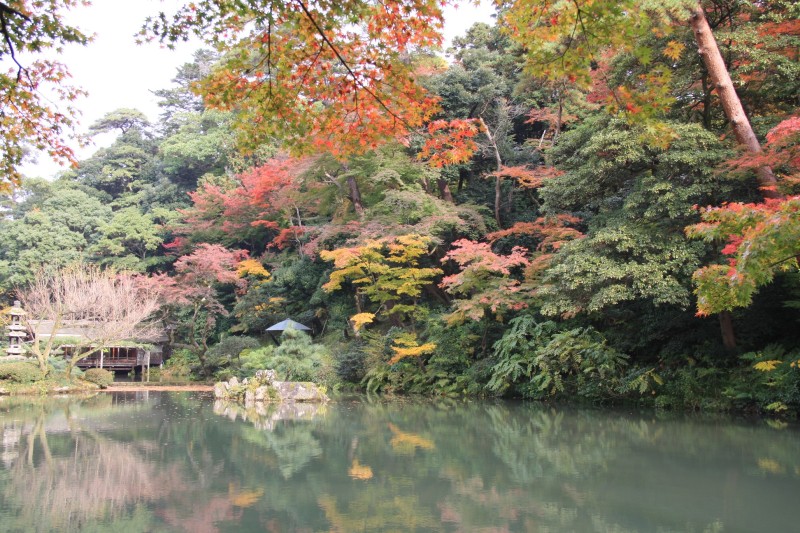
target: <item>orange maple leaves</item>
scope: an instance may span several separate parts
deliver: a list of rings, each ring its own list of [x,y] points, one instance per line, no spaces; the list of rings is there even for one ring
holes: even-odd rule
[[[415,65],[409,59],[415,52],[441,46],[442,0],[398,0],[393,2],[302,0],[270,3],[262,7],[228,0],[205,0],[178,12],[170,21],[166,17],[150,20],[145,31],[166,41],[176,41],[191,33],[201,34],[212,44],[233,48],[214,72],[195,88],[204,96],[208,106],[237,112],[237,125],[244,148],[251,147],[273,137],[280,137],[285,147],[296,154],[324,151],[343,157],[365,152],[390,139],[402,139],[429,119],[436,110],[436,99],[429,96],[416,81]]]
[[[438,167],[462,163],[469,160],[478,147],[474,138],[480,131],[480,122],[475,119],[455,119],[450,121],[442,120],[431,121],[427,127],[428,137],[418,156],[421,159],[426,159],[431,166]]]
[[[0,72],[0,192],[6,192],[19,183],[21,175],[18,169],[28,147],[46,151],[55,161],[75,163],[73,148],[67,145],[67,138],[78,138],[74,133],[74,118],[78,113],[72,103],[85,92],[66,84],[69,74],[64,65],[56,61],[42,59],[26,64],[23,59],[29,59],[29,54],[34,54],[70,43],[85,44],[90,40],[80,30],[63,22],[63,11],[85,2],[77,0],[51,0],[47,2],[18,2],[0,3],[2,26],[0,34],[0,61],[10,60],[12,68],[6,72]],[[64,104],[59,107],[54,101]]]

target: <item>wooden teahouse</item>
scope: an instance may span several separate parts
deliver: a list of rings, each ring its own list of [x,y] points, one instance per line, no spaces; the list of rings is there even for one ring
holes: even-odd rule
[[[132,339],[109,346],[79,361],[77,365],[80,369],[95,368],[103,368],[114,371],[130,371],[134,370],[145,371],[154,365],[162,365],[164,358],[163,348],[168,339],[165,333],[161,333],[154,339]],[[55,332],[55,338],[64,341],[58,345],[63,357],[70,358],[78,350],[88,351],[90,346],[80,346],[76,343],[70,343],[71,338],[77,340],[90,338],[93,325],[91,321],[64,320]],[[10,322],[7,327],[9,342],[8,355],[21,356],[25,354],[24,341],[33,338],[34,332],[24,325],[25,312],[17,300],[9,311]],[[50,320],[33,321],[40,342],[47,342],[54,333],[54,321]]]

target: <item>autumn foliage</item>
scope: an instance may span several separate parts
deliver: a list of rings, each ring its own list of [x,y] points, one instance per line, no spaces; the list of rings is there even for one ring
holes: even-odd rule
[[[73,103],[85,92],[69,84],[70,75],[66,66],[57,60],[37,58],[41,53],[61,48],[68,44],[88,44],[89,38],[77,28],[64,22],[64,12],[86,2],[79,0],[51,0],[36,2],[24,0],[12,0],[0,4],[0,61],[9,61],[10,69],[0,73],[0,193],[7,193],[20,182],[19,166],[23,160],[26,148],[31,146],[46,153],[60,163],[75,163],[74,150],[67,143],[70,137],[74,137],[75,119],[78,112]]]
[[[365,298],[378,307],[369,313],[371,317],[363,311],[350,318],[357,329],[370,322],[375,317],[392,317],[399,320],[407,317],[413,320],[424,316],[424,309],[416,305],[425,286],[431,283],[442,272],[440,268],[422,266],[422,261],[432,240],[428,237],[416,235],[403,235],[401,236],[369,241],[362,246],[351,247],[321,252],[320,257],[324,260],[333,262],[335,269],[330,275],[330,280],[322,287],[327,291],[341,290],[347,282],[355,288],[356,296]]]
[[[472,119],[456,119],[451,121],[439,120],[430,122],[427,126],[427,132],[428,136],[418,156],[420,159],[427,160],[430,165],[438,167],[463,163],[469,160],[477,149],[477,144],[474,138],[478,135],[480,128],[479,121]]]
[[[711,240],[727,240],[722,252],[730,258],[728,265],[713,264],[702,268],[695,273],[694,278],[697,283],[698,311],[701,315],[715,313],[749,305],[758,288],[772,281],[777,273],[797,270],[800,249],[800,196],[794,196],[781,200],[769,200],[756,204],[731,203],[717,208],[702,209],[703,222],[686,229],[690,236]]]
[[[262,165],[238,174],[233,182],[225,184],[207,182],[199,186],[197,190],[189,194],[193,204],[192,208],[185,212],[183,231],[196,234],[211,232],[226,236],[233,241],[249,234],[260,234],[278,238],[277,246],[284,242],[288,235],[279,234],[279,224],[286,205],[284,200],[296,187],[296,160],[272,159]]]
[[[703,221],[686,229],[689,236],[715,242],[724,241],[723,255],[728,256],[728,265],[712,264],[697,271],[694,276],[698,298],[698,313],[702,315],[748,306],[759,288],[771,282],[778,272],[797,271],[800,248],[800,196],[792,195],[783,198],[767,199],[760,203],[731,202],[718,207],[707,207],[700,210]],[[787,191],[796,190],[800,177],[800,117],[794,116],[781,122],[767,134],[764,151],[754,154],[746,153],[726,164],[727,169],[736,172],[750,171],[768,165],[781,177],[779,184]]]
[[[490,244],[463,240],[453,242],[453,249],[445,256],[459,265],[460,272],[443,278],[439,285],[449,293],[460,297],[455,303],[455,309],[448,319],[452,323],[460,323],[467,319],[480,320],[486,316],[491,316],[499,320],[508,312],[525,308],[528,304],[525,297],[521,294],[520,271],[530,264],[526,249],[516,246],[509,255],[497,254],[491,250]],[[516,270],[517,276],[513,275]]]
[[[757,403],[747,376],[782,373],[781,355],[754,355],[796,346],[797,277],[800,235],[800,140],[797,8],[785,0],[727,2],[607,0],[503,1],[494,24],[477,24],[453,41],[445,60],[440,55],[443,0],[290,0],[282,1],[194,0],[149,21],[142,36],[171,44],[196,35],[215,48],[180,68],[175,87],[158,92],[164,113],[161,125],[116,121],[136,113],[109,114],[95,130],[116,122],[121,132],[113,144],[52,183],[30,180],[0,216],[0,287],[13,287],[44,260],[61,264],[75,256],[151,274],[142,278],[162,296],[161,315],[184,367],[209,378],[239,376],[266,365],[301,365],[309,378],[347,381],[368,391],[585,398],[602,402],[664,397],[663,406],[698,405],[694,390],[724,391],[730,403]],[[316,338],[274,347],[264,329],[287,316],[312,328]],[[799,406],[797,379],[782,389],[772,380],[769,396]],[[37,76],[27,62],[9,87],[21,93]],[[21,138],[37,138],[7,120],[16,110],[3,105],[1,126]],[[0,2],[0,6],[67,7],[73,2]],[[58,133],[59,119],[44,113],[33,127]],[[352,460],[351,478],[370,480],[370,468]],[[6,9],[5,20],[14,32],[30,27]],[[57,69],[41,74],[63,81]],[[9,60],[7,41],[0,54]]]
[[[341,1],[295,1],[271,3],[267,9],[240,2],[202,0],[183,7],[172,17],[151,18],[146,29],[147,35],[168,42],[175,42],[191,34],[199,35],[214,45],[224,45],[232,49],[216,70],[196,87],[209,107],[236,111],[238,128],[244,145],[252,146],[274,136],[280,137],[288,149],[300,154],[320,150],[342,156],[364,152],[389,139],[401,139],[428,119],[436,109],[435,98],[428,96],[415,79],[414,63],[407,60],[409,54],[441,45],[442,12],[440,0],[403,0],[395,2]]]
[[[744,152],[726,164],[726,169],[735,172],[751,172],[761,167],[768,166],[772,168],[779,179],[779,185],[788,192],[796,189],[800,183],[800,116],[796,115],[782,121],[768,132],[766,136],[766,142],[761,152],[755,154]]]

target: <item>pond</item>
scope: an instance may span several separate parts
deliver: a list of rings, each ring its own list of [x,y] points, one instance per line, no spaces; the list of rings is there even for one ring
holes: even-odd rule
[[[40,399],[0,398],[0,529],[7,532],[43,531],[136,532],[357,531],[740,532],[798,532],[797,499],[800,494],[800,428],[783,422],[691,417],[644,412],[568,409],[533,404],[492,401],[391,401],[352,396],[326,405],[281,405],[248,412],[217,402],[207,393],[148,392],[102,393],[93,397]]]

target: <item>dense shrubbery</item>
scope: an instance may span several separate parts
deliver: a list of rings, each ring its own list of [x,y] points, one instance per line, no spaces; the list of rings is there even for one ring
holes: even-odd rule
[[[106,388],[114,383],[114,373],[106,369],[96,368],[91,368],[84,371],[83,379],[87,381],[98,385],[102,389]]]
[[[236,369],[241,363],[240,359],[240,354],[244,351],[258,348],[260,344],[258,340],[252,337],[246,336],[226,336],[219,343],[211,347],[206,353],[199,370],[203,375],[214,375],[220,379],[226,379],[234,374]]]
[[[782,413],[794,406],[800,405],[800,351],[796,350],[789,352],[780,345],[769,345],[760,351],[743,354],[741,358],[746,364],[724,390],[723,394],[732,400],[739,406],[754,407],[771,413]]]
[[[21,361],[0,363],[0,380],[10,381],[14,383],[23,384],[32,383],[38,381],[43,380],[45,376],[38,366],[34,363]]]
[[[532,316],[524,315],[511,320],[510,327],[494,347],[496,363],[491,370],[492,378],[487,385],[488,390],[495,392],[504,392],[511,389],[523,397],[542,399],[550,397],[581,397],[593,400],[605,400],[617,397],[622,387],[622,378],[628,357],[608,346],[606,341],[594,328],[576,328],[560,331],[558,325],[552,321],[538,322]]]
[[[54,355],[49,358],[47,363],[50,375],[62,375],[66,373],[68,362],[65,358],[58,355]],[[71,371],[71,375],[78,378],[83,375],[83,370],[75,366]]]
[[[171,380],[189,379],[194,377],[192,370],[200,368],[200,362],[198,357],[190,349],[175,350],[165,364],[161,373],[162,379]]]
[[[282,334],[280,346],[265,346],[250,350],[245,350],[240,357],[241,363],[238,372],[241,377],[252,376],[257,370],[268,369],[276,371],[278,379],[289,381],[311,381],[323,384],[331,384],[335,378],[332,358],[327,348],[323,345],[313,343],[309,335],[293,329],[288,329]]]

